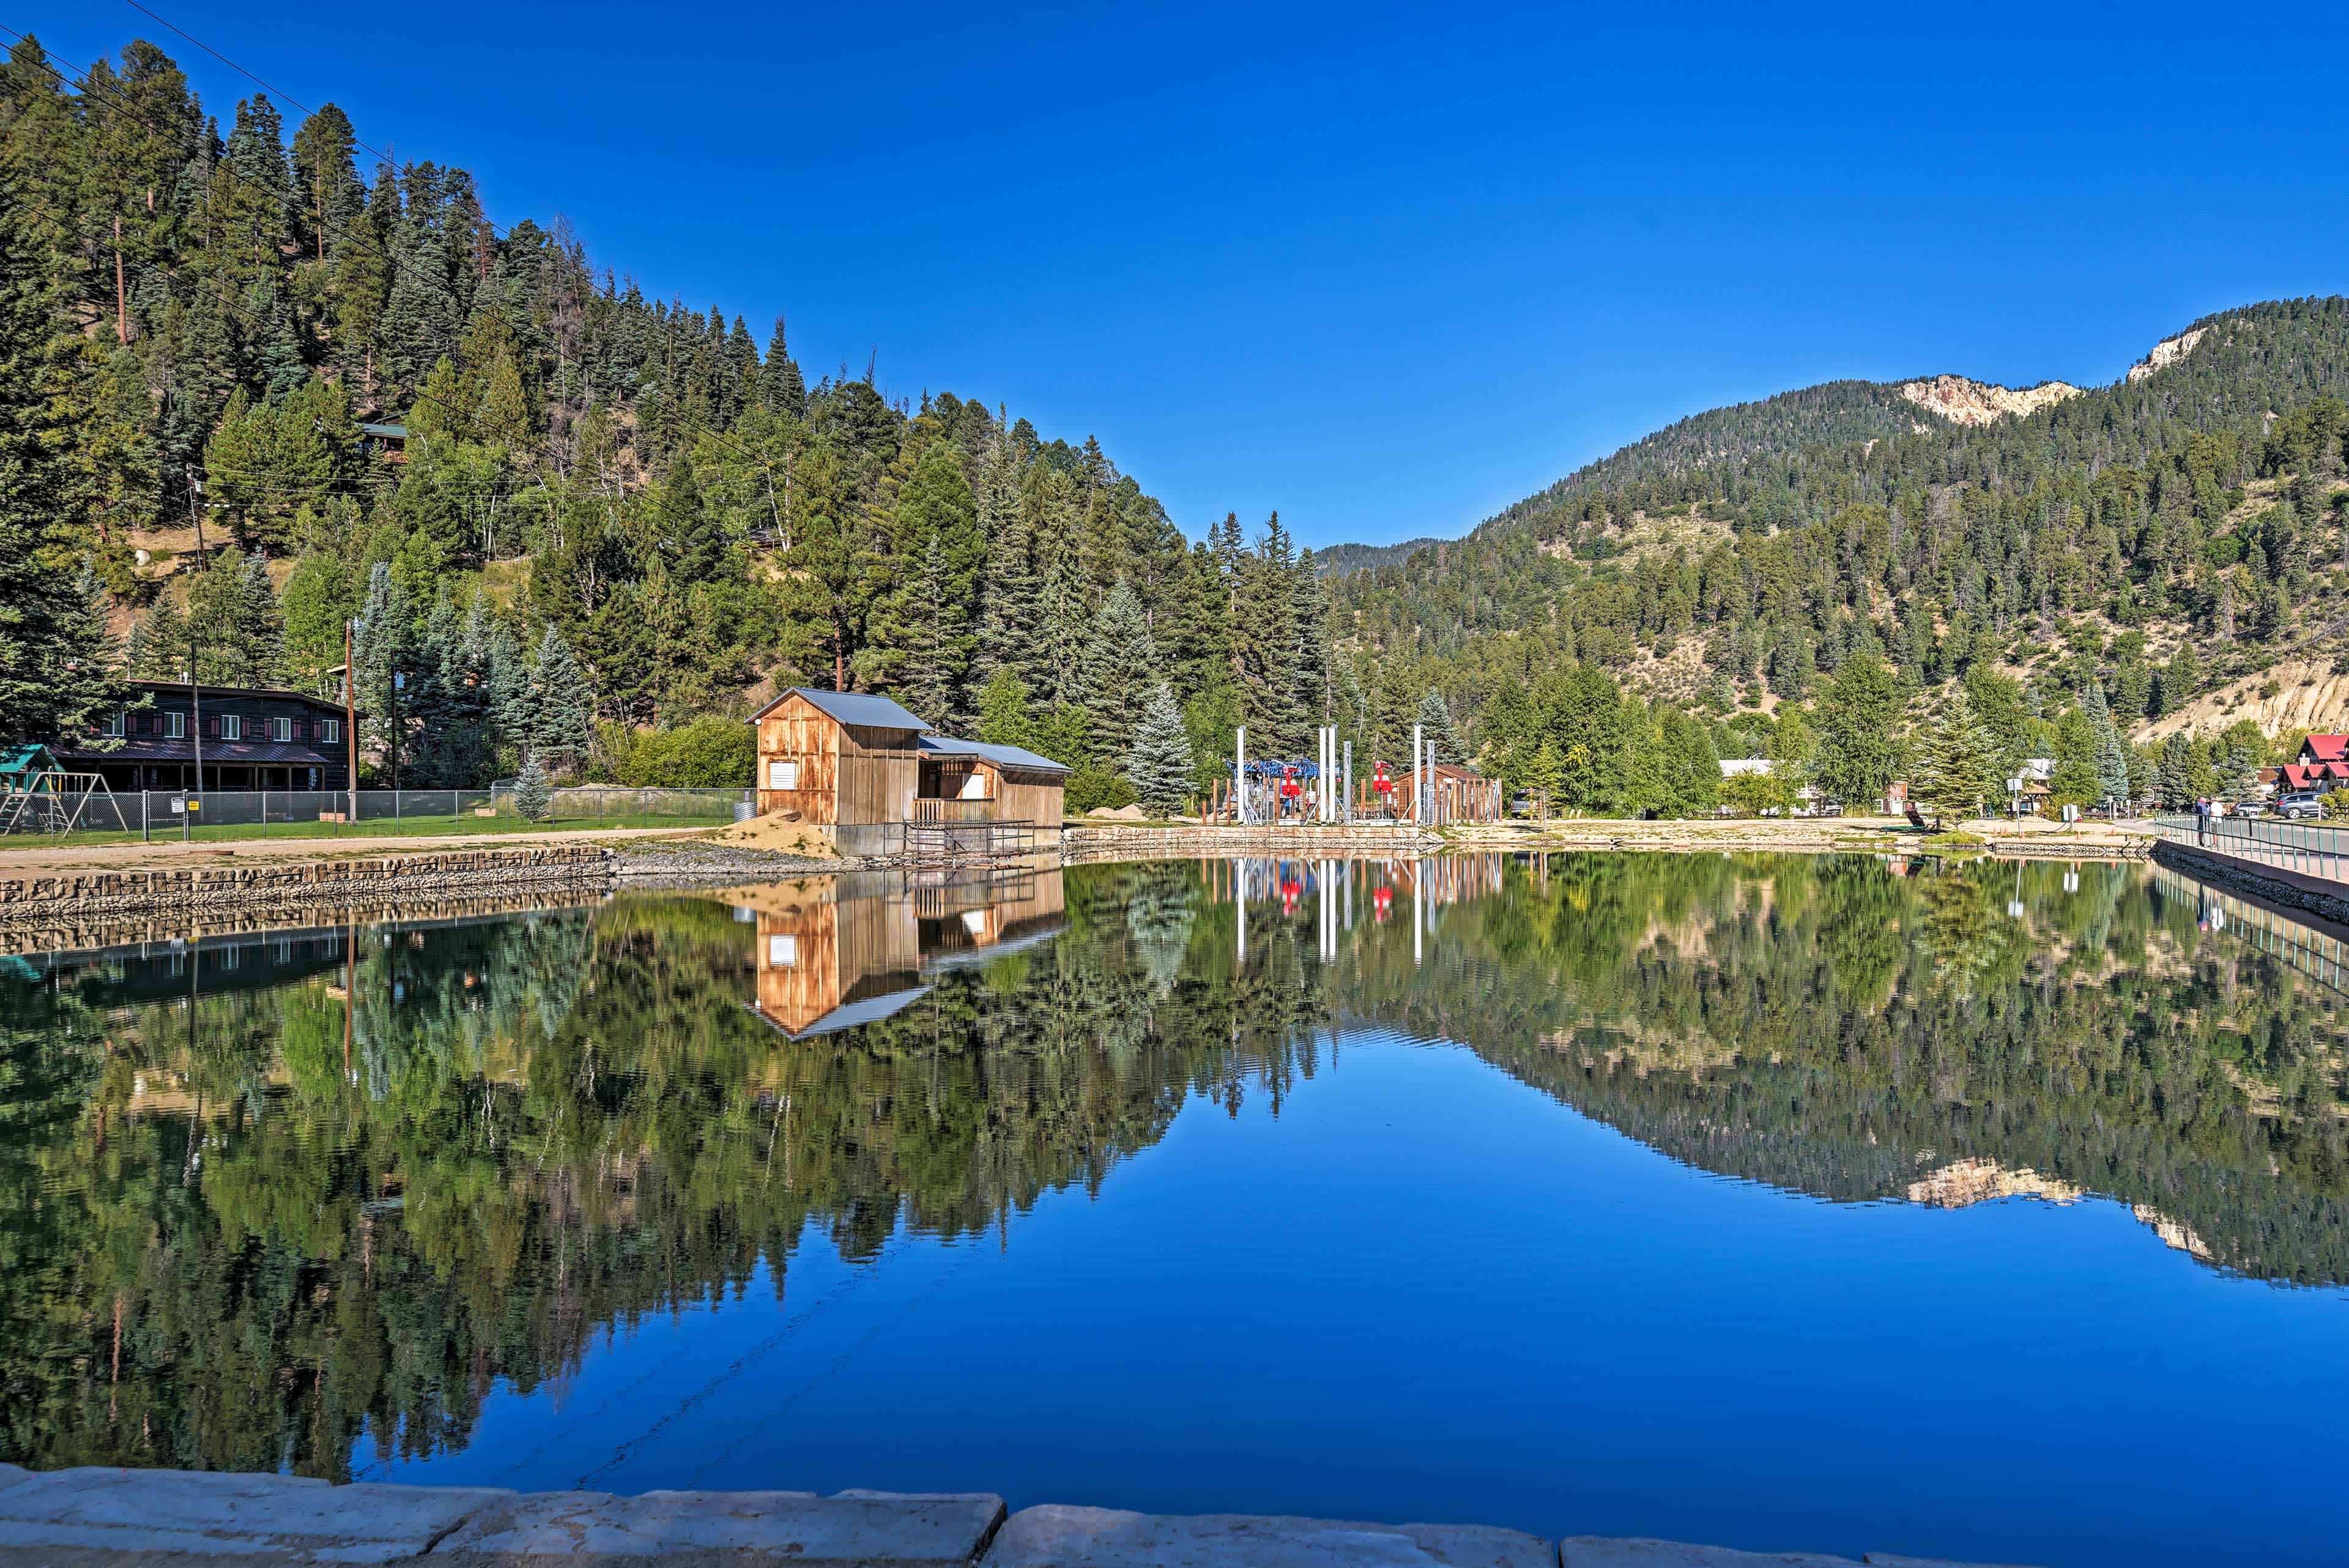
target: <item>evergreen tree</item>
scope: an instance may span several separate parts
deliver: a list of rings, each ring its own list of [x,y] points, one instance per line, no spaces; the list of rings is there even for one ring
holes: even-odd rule
[[[1133,732],[1131,748],[1125,759],[1125,773],[1134,784],[1140,803],[1154,816],[1174,816],[1187,804],[1195,770],[1195,758],[1184,721],[1168,685],[1163,680],[1154,688]]]
[[[2002,765],[1998,739],[1974,711],[1968,694],[1961,687],[1935,722],[1928,727],[1910,771],[1913,793],[1920,808],[1940,820],[1969,818],[1987,809],[2002,794]]]
[[[552,792],[547,776],[540,763],[534,748],[525,747],[513,796],[516,809],[525,819],[540,822],[547,817],[551,806]]]
[[[1037,739],[1029,704],[1029,690],[1009,666],[998,668],[981,692],[976,738],[986,743],[1012,745],[1034,749]]]
[[[1125,757],[1161,675],[1141,601],[1127,580],[1120,576],[1094,617],[1073,691],[1087,717],[1092,742],[1100,759],[1112,761]]]
[[[589,744],[592,701],[587,683],[564,638],[550,625],[542,637],[531,683],[531,706],[533,711],[530,744],[533,754],[543,753],[562,759],[576,759]]]
[[[1423,731],[1423,738],[1435,762],[1465,767],[1469,759],[1448,704],[1440,691],[1430,690],[1417,710],[1417,722]]]
[[[2193,745],[2182,732],[2171,736],[2163,745],[2157,772],[2157,789],[2162,804],[2173,809],[2183,809],[2196,805],[2199,795],[2195,784]]]
[[[1849,808],[1865,810],[1885,795],[1898,771],[1899,753],[1895,729],[1902,705],[1893,674],[1875,654],[1867,651],[1847,659],[1837,671],[1820,708],[1816,777],[1823,792]]]
[[[0,742],[52,739],[84,728],[119,701],[102,613],[87,593],[77,558],[92,528],[96,493],[81,462],[89,422],[77,386],[78,345],[58,314],[58,298],[43,275],[39,251],[29,234],[26,212],[15,190],[0,182]]]
[[[2132,799],[2128,752],[2118,732],[2101,683],[2092,682],[2082,706],[2094,734],[2094,763],[2099,800],[2126,804]]]

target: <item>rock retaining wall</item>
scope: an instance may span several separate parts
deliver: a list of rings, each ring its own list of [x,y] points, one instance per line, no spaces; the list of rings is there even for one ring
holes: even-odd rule
[[[1326,856],[1411,855],[1431,853],[1444,847],[1445,841],[1433,831],[1406,825],[1206,826],[1088,823],[1065,828],[1061,838],[1061,857],[1068,865],[1144,859],[1278,855]]]
[[[1385,1524],[1264,1516],[1154,1516],[1103,1509],[1040,1505],[1011,1515],[995,1494],[651,1491],[633,1498],[592,1492],[523,1494],[502,1489],[329,1483],[289,1476],[86,1468],[36,1473],[0,1463],[0,1568],[127,1568],[133,1563],[281,1568],[422,1562],[459,1567],[657,1563],[671,1568],[1858,1568],[1853,1559],[1802,1553],[1754,1553],[1673,1542],[1576,1537],[1555,1542],[1505,1529],[1473,1525]],[[1867,1564],[1962,1568],[1885,1553],[1868,1553]]]
[[[211,866],[190,869],[69,872],[0,880],[0,929],[28,925],[54,927],[109,916],[182,912],[204,917],[226,911],[328,903],[345,905],[416,898],[440,893],[604,883],[609,853],[598,844],[562,844],[514,849],[470,849],[422,854]]]

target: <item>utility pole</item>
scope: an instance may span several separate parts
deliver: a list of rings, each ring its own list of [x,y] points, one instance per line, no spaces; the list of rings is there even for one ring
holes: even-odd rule
[[[191,828],[194,816],[200,810],[203,784],[202,768],[202,723],[200,686],[197,678],[198,650],[191,636],[190,646],[188,676],[191,699],[191,735],[195,768],[195,786],[193,791],[186,794],[183,818],[183,841],[191,841]]]
[[[348,794],[348,808],[345,823],[355,826],[358,819],[357,740],[355,720],[355,669],[353,659],[354,622],[347,617],[346,627],[346,659],[343,672],[343,681],[346,711],[343,738],[347,748]]]
[[[201,481],[197,478],[193,464],[183,464],[189,488],[191,521],[196,535],[200,566],[207,557],[202,518],[202,504],[199,499],[202,493]]]

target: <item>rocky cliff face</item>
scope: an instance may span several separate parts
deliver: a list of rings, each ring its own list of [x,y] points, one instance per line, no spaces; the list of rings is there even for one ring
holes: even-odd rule
[[[2198,327],[2158,343],[2145,360],[2130,368],[2127,373],[2127,380],[2133,383],[2142,380],[2182,358],[2190,352],[2206,335],[2208,328]]]
[[[2016,389],[1982,383],[1948,374],[1902,384],[1899,390],[1905,400],[1944,420],[1962,425],[1988,425],[2003,419],[2023,417],[2081,394],[2083,389],[2058,381],[2048,381],[2028,389]]]

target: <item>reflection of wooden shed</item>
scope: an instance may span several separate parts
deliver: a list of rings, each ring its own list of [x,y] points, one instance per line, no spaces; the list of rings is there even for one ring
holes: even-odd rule
[[[1023,748],[925,734],[918,739],[922,767],[913,814],[916,821],[975,821],[1045,826],[1058,824],[1062,816],[1068,767]]]
[[[922,994],[917,920],[913,902],[901,888],[870,876],[836,877],[793,888],[763,889],[745,900],[756,914],[756,1012],[796,1040],[887,1017]]]
[[[1065,928],[1061,872],[1052,865],[1002,872],[959,873],[908,883],[888,873],[853,874],[800,884],[730,891],[725,897],[756,916],[756,1011],[793,1040],[810,1039],[889,1017],[926,993],[936,972],[1048,940]]]

